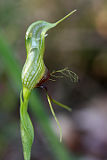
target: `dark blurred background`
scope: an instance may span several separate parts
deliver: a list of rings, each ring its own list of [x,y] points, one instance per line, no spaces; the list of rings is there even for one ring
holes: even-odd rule
[[[80,160],[107,160],[107,1],[105,0],[38,0],[7,0],[0,0],[0,28],[6,40],[13,50],[16,58],[20,63],[22,68],[26,58],[25,41],[25,33],[29,25],[33,22],[39,20],[44,20],[50,22],[55,22],[64,16],[72,10],[77,9],[77,12],[54,28],[48,32],[48,36],[46,38],[46,45],[44,61],[50,71],[61,69],[64,67],[68,67],[79,76],[79,83],[74,83],[65,79],[59,79],[55,82],[48,82],[47,85],[49,92],[53,98],[72,107],[72,112],[70,113],[54,105],[55,112],[61,124],[63,132],[63,142],[69,150],[79,157]],[[0,57],[0,160],[22,160],[23,158],[19,127],[19,97],[15,94],[12,80],[8,76],[2,59]],[[44,134],[39,126],[39,122],[32,117],[35,128],[35,140],[32,151],[32,160],[54,160],[48,143]],[[43,101],[45,109],[48,111],[54,132],[58,135],[57,127],[51,113],[44,93],[39,89],[37,89],[40,94],[41,101]]]

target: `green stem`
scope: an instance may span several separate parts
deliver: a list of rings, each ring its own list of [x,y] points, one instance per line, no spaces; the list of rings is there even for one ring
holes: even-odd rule
[[[20,125],[21,129],[21,134],[23,149],[24,156],[24,160],[30,160],[31,150],[32,145],[34,137],[34,130],[32,124],[32,123],[29,116],[27,111],[29,98],[30,96],[31,91],[26,88],[23,88],[23,90],[22,92],[21,90],[20,99],[21,103],[20,108],[20,115],[21,121]],[[23,91],[23,95],[22,94]]]

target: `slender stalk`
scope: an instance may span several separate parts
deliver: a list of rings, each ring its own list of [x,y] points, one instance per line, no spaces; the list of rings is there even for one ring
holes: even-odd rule
[[[20,98],[20,103],[21,101],[20,108],[20,120],[21,118],[20,122],[21,134],[23,149],[24,156],[24,160],[30,160],[31,150],[32,145],[34,138],[34,130],[32,124],[32,123],[29,116],[27,111],[29,99],[31,91],[26,88],[23,88],[23,91],[21,91]]]

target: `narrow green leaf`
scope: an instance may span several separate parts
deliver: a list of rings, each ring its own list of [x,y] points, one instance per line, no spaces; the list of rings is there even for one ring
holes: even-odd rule
[[[47,93],[47,98],[51,111],[56,122],[59,128],[60,134],[60,142],[62,142],[62,130],[59,122],[56,116],[52,106],[50,97],[49,97]]]
[[[69,110],[67,111],[72,111],[72,109],[68,106],[61,103],[57,101],[52,98],[51,97],[51,101],[57,105],[63,108]]]

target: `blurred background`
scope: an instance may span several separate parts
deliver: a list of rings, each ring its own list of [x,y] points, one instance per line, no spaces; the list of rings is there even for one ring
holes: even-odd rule
[[[26,59],[25,38],[25,33],[29,25],[33,22],[39,20],[44,20],[50,22],[55,22],[64,16],[72,10],[77,9],[77,12],[54,28],[48,31],[48,36],[46,37],[45,50],[45,55],[44,59],[46,65],[50,71],[61,69],[65,67],[69,67],[74,72],[78,75],[79,79],[78,83],[73,83],[67,79],[59,79],[55,82],[48,82],[47,85],[50,95],[55,99],[71,107],[73,111],[70,113],[59,107],[54,105],[55,112],[61,124],[63,135],[63,142],[68,150],[78,157],[81,160],[107,160],[107,1],[105,0],[38,0],[7,0],[0,0],[0,31],[8,44],[14,52],[12,53],[20,64],[21,69]],[[2,60],[0,52],[0,160],[23,160],[22,148],[20,136],[19,117],[19,107],[20,103],[19,96],[15,91],[14,81],[8,76],[4,61]],[[52,155],[49,144],[46,137],[42,131],[37,120],[31,115],[35,130],[35,141],[32,150],[32,160],[55,160]],[[40,95],[40,98],[44,105],[45,109],[48,113],[52,128],[56,135],[58,135],[57,126],[53,118],[48,105],[45,94],[42,90],[38,89],[37,90]]]

